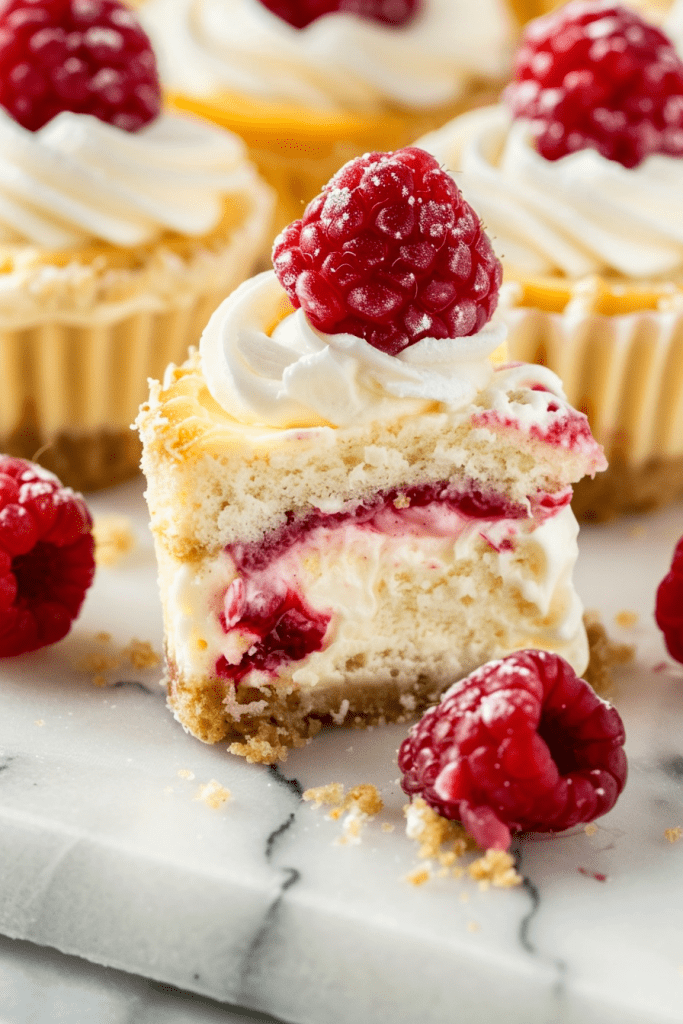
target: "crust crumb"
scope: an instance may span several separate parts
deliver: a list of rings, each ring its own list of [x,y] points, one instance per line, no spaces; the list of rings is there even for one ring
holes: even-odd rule
[[[159,665],[161,660],[160,656],[149,642],[133,639],[122,651],[123,656],[128,660],[133,667],[142,669],[153,668]]]
[[[342,818],[343,836],[336,841],[340,844],[359,844],[361,840],[361,830],[363,825],[381,811],[384,805],[376,787],[371,784],[361,784],[352,788],[345,795],[343,783],[332,783],[322,786],[308,789],[303,794],[303,801],[312,801],[314,810],[323,804],[332,808],[327,815],[328,819],[336,821]]]
[[[479,882],[480,888],[487,888],[491,885],[497,888],[509,888],[521,884],[523,880],[521,875],[516,871],[514,857],[507,851],[488,849],[484,855],[471,863],[468,870],[471,877]]]
[[[190,780],[194,780],[195,774],[190,770],[186,769],[182,769],[177,772],[178,777]]]
[[[417,868],[404,877],[408,882],[416,887],[418,887],[426,883],[431,877],[429,870],[426,868]]]
[[[616,624],[621,627],[627,629],[631,628],[637,624],[639,617],[637,613],[629,610],[620,610],[614,617]]]
[[[598,826],[593,823],[588,823],[590,824],[585,825],[584,829],[585,835],[590,836],[595,835],[598,831]]]
[[[480,930],[480,925],[476,921],[472,920],[467,923],[467,930],[472,933],[476,932]]]
[[[341,804],[343,799],[344,787],[342,783],[331,783],[326,785],[307,789],[303,794],[303,800],[308,802],[313,801],[313,808],[317,810],[322,804],[336,806]]]
[[[216,780],[212,779],[207,783],[200,786],[194,800],[203,802],[213,809],[218,809],[231,798],[231,794],[230,790],[224,787]]]
[[[680,825],[675,827],[669,828],[664,831],[664,836],[669,843],[674,843],[679,841],[683,835],[683,829]]]
[[[93,527],[93,534],[95,541],[95,559],[97,566],[113,567],[134,548],[136,543],[131,521],[128,517],[113,514],[95,517]]]
[[[635,646],[616,643],[609,638],[598,611],[593,610],[585,612],[583,617],[588,639],[590,654],[590,661],[584,677],[597,693],[604,697],[609,696],[613,690],[612,668],[616,665],[625,664],[631,661],[635,654]]]
[[[422,859],[448,857],[450,851],[441,851],[444,844],[451,844],[451,852],[455,861],[467,851],[476,849],[476,844],[461,825],[441,817],[421,798],[417,797],[411,803],[404,806],[404,813],[407,819],[406,832],[409,838],[419,841],[420,845],[418,856]]]

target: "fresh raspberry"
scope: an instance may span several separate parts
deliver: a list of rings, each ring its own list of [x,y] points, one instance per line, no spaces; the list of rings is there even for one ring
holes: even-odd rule
[[[313,326],[326,333],[349,333],[392,355],[426,337],[453,338],[474,334],[484,326],[495,310],[502,273],[500,264],[476,214],[462,196],[450,175],[425,151],[412,146],[392,153],[370,153],[346,163],[306,208],[302,219],[288,226],[274,242],[273,261],[276,273],[294,306],[302,308]]]
[[[321,17],[332,12],[352,14],[362,18],[394,26],[400,26],[409,22],[415,15],[421,4],[421,0],[261,0],[262,4],[274,14],[294,27],[300,29]]]
[[[82,497],[63,487],[57,477],[36,465],[18,458],[0,455],[0,656],[17,655],[55,642],[65,636],[79,611],[86,593],[93,580],[95,566],[91,516]]]
[[[560,831],[604,814],[612,808],[625,783],[627,771],[623,724],[616,710],[598,697],[585,681],[577,677],[569,664],[556,654],[529,649],[486,664],[450,688],[436,707],[431,708],[411,730],[399,751],[399,767],[405,775],[401,786],[411,796],[419,794],[443,817],[460,820],[482,848],[507,849],[513,831]]]
[[[85,113],[130,132],[136,131],[159,115],[161,98],[155,57],[149,40],[132,11],[118,0],[7,0],[0,12],[0,104],[25,128],[35,132],[63,110]]]
[[[506,98],[514,116],[531,120],[539,152],[550,161],[578,150],[592,148],[627,167],[634,167],[653,152],[679,156],[683,154],[683,65],[668,37],[632,10],[610,2],[576,1],[528,24],[517,59],[513,82],[506,91]]]
[[[655,616],[657,624],[663,632],[667,648],[672,657],[683,664],[683,536],[676,546],[669,572],[662,580],[657,590]]]

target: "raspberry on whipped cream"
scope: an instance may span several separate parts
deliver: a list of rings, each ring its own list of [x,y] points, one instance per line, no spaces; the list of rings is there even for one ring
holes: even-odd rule
[[[185,728],[208,742],[231,738],[234,752],[269,763],[314,735],[323,724],[399,719],[434,700],[444,688],[486,660],[529,645],[559,651],[581,672],[589,658],[581,605],[572,585],[577,526],[569,507],[572,482],[605,466],[581,414],[569,408],[557,377],[542,368],[503,363],[501,326],[486,321],[495,301],[499,270],[478,221],[432,160],[413,149],[353,160],[309,208],[315,215],[285,231],[274,247],[275,268],[244,283],[211,316],[197,353],[154,385],[138,419],[165,614],[169,701]],[[378,308],[367,297],[376,286],[400,288],[405,274],[395,255],[403,246],[419,262],[417,296],[448,295],[436,323],[456,322],[442,312],[459,301],[476,306],[467,334],[440,330],[398,346],[395,355],[375,343]],[[327,216],[324,206],[341,179],[357,217]],[[407,304],[399,303],[392,318],[381,313],[384,340],[406,331]],[[396,237],[415,207],[427,211],[424,235]],[[319,329],[323,290],[344,315]],[[349,298],[357,284],[341,270],[346,259],[368,286],[358,302]],[[375,203],[354,196],[362,186]]]

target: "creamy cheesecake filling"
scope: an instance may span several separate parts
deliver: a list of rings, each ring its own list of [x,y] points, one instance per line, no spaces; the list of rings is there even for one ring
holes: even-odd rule
[[[582,608],[570,582],[576,555],[576,523],[569,509],[570,488],[555,495],[538,495],[527,505],[515,504],[503,495],[433,484],[380,494],[332,514],[317,509],[290,515],[288,522],[256,543],[230,545],[200,567],[181,566],[175,576],[169,603],[174,658],[184,675],[217,677],[238,686],[245,679],[251,686],[268,687],[285,668],[298,686],[312,686],[339,676],[339,654],[349,657],[393,644],[387,609],[401,609],[407,594],[417,594],[416,623],[420,616],[420,594],[425,610],[441,587],[445,612],[461,619],[455,627],[460,639],[470,617],[474,636],[481,613],[478,582],[457,567],[479,562],[497,586],[517,596],[509,605],[509,622],[500,623],[500,652],[533,642],[561,652],[582,670],[587,656],[581,621]],[[442,657],[445,623],[419,639],[427,656]]]

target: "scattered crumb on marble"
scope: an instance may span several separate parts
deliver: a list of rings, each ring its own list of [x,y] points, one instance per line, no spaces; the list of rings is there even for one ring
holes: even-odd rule
[[[45,725],[45,721],[42,719],[37,719],[39,720],[35,720],[35,725],[39,727],[41,727]]]
[[[629,537],[635,539],[644,537],[646,533],[645,527],[641,525],[635,525],[629,529],[628,533]]]
[[[491,885],[497,888],[509,888],[521,884],[523,880],[515,869],[515,863],[513,855],[506,851],[489,849],[485,854],[471,863],[468,870],[471,877],[479,882],[480,888],[487,888]]]
[[[159,653],[155,651],[151,643],[147,641],[141,641],[137,639],[133,639],[123,650],[123,654],[128,660],[133,667],[141,669],[153,668],[159,665],[161,661],[161,657]]]
[[[664,836],[669,843],[674,843],[679,841],[683,835],[683,829],[680,825],[675,827],[669,828],[664,831]]]
[[[584,876],[592,878],[600,882],[605,882],[608,880],[608,876],[604,873],[595,871],[579,866],[577,869],[580,874]]]
[[[343,783],[332,783],[323,786],[310,788],[303,793],[303,801],[312,802],[314,809],[324,805],[332,807],[327,816],[327,818],[335,821],[343,818],[342,822],[343,834],[337,841],[338,845],[359,844],[362,826],[381,811],[384,805],[376,787],[371,784],[361,784],[351,788],[345,795]]]
[[[421,859],[434,860],[453,877],[462,878],[466,874],[479,883],[480,888],[485,889],[491,886],[498,888],[508,888],[521,884],[522,878],[515,869],[514,857],[506,851],[489,850],[465,867],[457,863],[465,854],[477,850],[477,845],[460,824],[445,819],[436,812],[421,798],[416,798],[404,807],[407,836],[420,843],[418,855]],[[441,871],[437,877],[442,877]]]
[[[388,822],[383,822],[381,826],[381,831],[385,833],[392,833],[395,829],[395,824]]]
[[[613,690],[612,668],[617,665],[625,664],[633,660],[635,653],[635,646],[623,644],[613,642],[609,637],[601,619],[600,613],[594,610],[587,610],[584,614],[583,618],[587,634],[590,652],[590,660],[584,678],[601,697],[609,697]]]
[[[639,617],[636,612],[628,610],[620,610],[614,617],[616,624],[621,627],[627,629],[631,628],[637,624]]]
[[[590,823],[585,825],[584,829],[585,835],[590,836],[595,835],[598,831],[598,826],[594,823]]]
[[[467,930],[472,933],[476,932],[480,930],[480,925],[476,921],[472,920],[467,923]]]
[[[177,773],[178,777],[185,779],[192,780],[195,778],[195,774],[191,770],[185,769],[180,769]]]
[[[136,541],[131,521],[127,516],[112,514],[94,517],[93,534],[95,541],[95,558],[97,566],[103,566],[110,567],[115,565],[134,549]]]
[[[230,790],[223,786],[216,780],[212,779],[208,783],[201,785],[194,798],[194,800],[203,802],[213,809],[218,809],[231,798],[231,794]]]
[[[228,751],[233,754],[244,757],[247,763],[253,763],[272,764],[279,761],[283,762],[287,759],[288,747],[276,741],[272,742],[268,739],[256,736],[251,738],[246,742],[233,742],[228,747]],[[306,741],[299,743],[295,742],[294,746],[304,745]]]
[[[155,668],[161,663],[161,657],[150,642],[133,639],[126,645],[120,648],[113,644],[111,634],[103,631],[95,634],[92,638],[97,647],[78,659],[73,665],[76,670],[90,675],[94,686],[103,687],[114,681],[110,676],[127,663],[138,670]]]
[[[467,851],[477,849],[474,841],[460,824],[447,820],[436,813],[423,799],[418,797],[403,808],[406,819],[406,833],[409,838],[419,841],[420,845],[418,856],[422,859],[436,858],[446,852],[441,849],[446,844],[452,844],[452,851],[457,859]]]
[[[470,893],[466,890],[462,889],[459,895],[461,902],[465,903],[469,902],[470,898]]]
[[[429,869],[422,867],[418,867],[405,876],[406,880],[415,887],[418,887],[426,883],[430,879],[431,875]]]
[[[164,788],[163,792],[166,794],[171,794],[175,791],[174,790],[172,786],[168,786]]]

